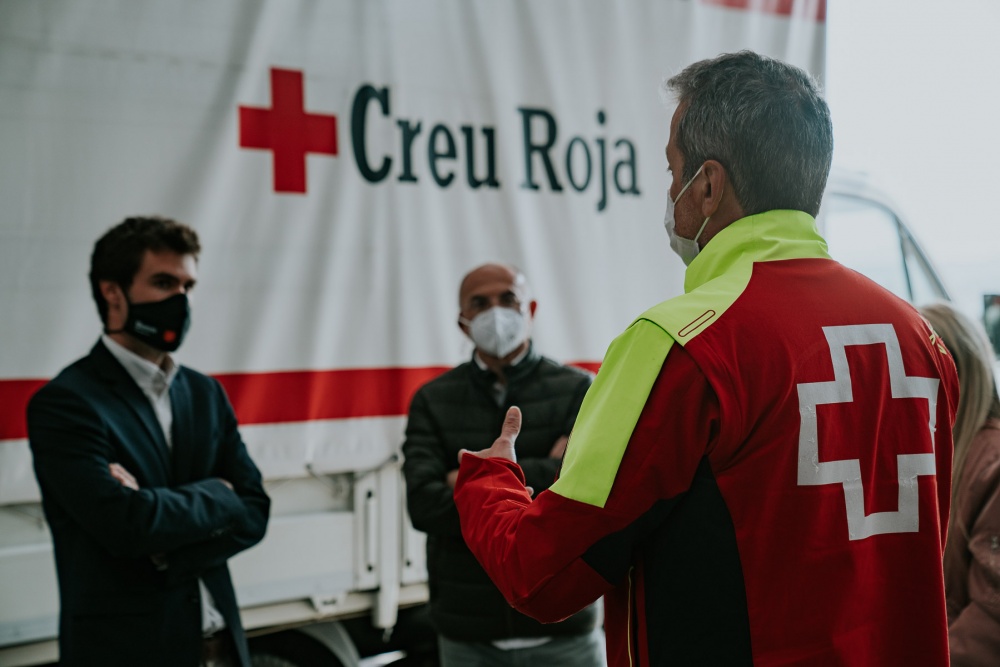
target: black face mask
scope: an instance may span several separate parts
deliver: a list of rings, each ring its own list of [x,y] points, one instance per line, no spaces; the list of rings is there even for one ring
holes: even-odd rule
[[[173,352],[180,346],[190,325],[190,307],[186,293],[180,293],[158,302],[134,303],[128,302],[128,312],[127,319],[121,331],[127,332],[137,339],[159,350],[166,352]],[[118,333],[118,331],[109,331],[106,333]]]

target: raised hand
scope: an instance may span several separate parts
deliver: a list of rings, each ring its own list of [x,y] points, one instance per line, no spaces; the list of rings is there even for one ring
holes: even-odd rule
[[[516,463],[515,442],[520,430],[522,418],[520,409],[514,405],[507,411],[500,435],[494,442],[490,448],[476,452],[465,450],[459,451],[459,461],[463,455],[467,454],[483,458],[502,458]]]

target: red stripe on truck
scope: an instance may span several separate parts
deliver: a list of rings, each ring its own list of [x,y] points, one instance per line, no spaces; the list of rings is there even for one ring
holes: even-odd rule
[[[31,396],[47,382],[47,380],[31,379],[0,380],[0,440],[23,438],[27,436],[25,416],[28,402]]]
[[[703,4],[717,5],[730,8],[765,12],[785,16],[792,16],[809,18],[825,23],[827,0],[702,0]]]
[[[419,387],[449,368],[434,366],[414,368],[341,369],[320,371],[285,371],[254,373],[228,373],[215,375],[225,389],[233,405],[239,422],[243,425],[406,415],[412,396]],[[39,379],[0,380],[0,440],[27,438],[25,412],[29,398],[47,382]],[[600,365],[596,362],[574,362],[573,365],[596,373]]]
[[[329,419],[388,416],[406,414],[410,400],[419,387],[446,371],[448,367],[426,367],[422,368],[394,368],[344,369],[321,371],[290,371],[259,373],[223,374],[215,375],[227,392],[241,424],[281,423]]]

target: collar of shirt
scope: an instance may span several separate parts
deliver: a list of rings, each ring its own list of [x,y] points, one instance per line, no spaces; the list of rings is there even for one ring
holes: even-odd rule
[[[156,397],[162,396],[168,389],[178,371],[179,367],[168,353],[165,357],[165,369],[129,350],[114,340],[108,334],[103,334],[101,339],[105,346],[125,369],[144,393]]]
[[[525,351],[518,355],[506,367],[505,375],[506,382],[502,382],[488,367],[479,355],[478,350],[474,352],[473,358],[483,376],[492,379],[491,389],[494,400],[498,406],[503,406],[506,400],[511,379],[517,377],[522,368],[530,369],[531,365],[525,363],[532,351],[532,346],[530,342]]]
[[[792,210],[775,210],[742,218],[730,224],[709,241],[686,270],[684,290],[687,293],[726,273],[740,262],[756,262],[798,258],[830,258],[826,242],[819,233],[815,219],[806,212]]]

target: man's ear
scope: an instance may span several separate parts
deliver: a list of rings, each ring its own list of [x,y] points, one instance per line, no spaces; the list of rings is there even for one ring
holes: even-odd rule
[[[124,306],[125,296],[119,284],[110,280],[101,280],[98,284],[100,292],[108,306],[109,310],[119,308]]]
[[[702,216],[707,218],[715,214],[719,209],[722,203],[722,199],[729,187],[727,172],[721,163],[716,160],[708,160],[704,163],[703,172],[707,182],[704,188],[702,198],[700,203]]]

